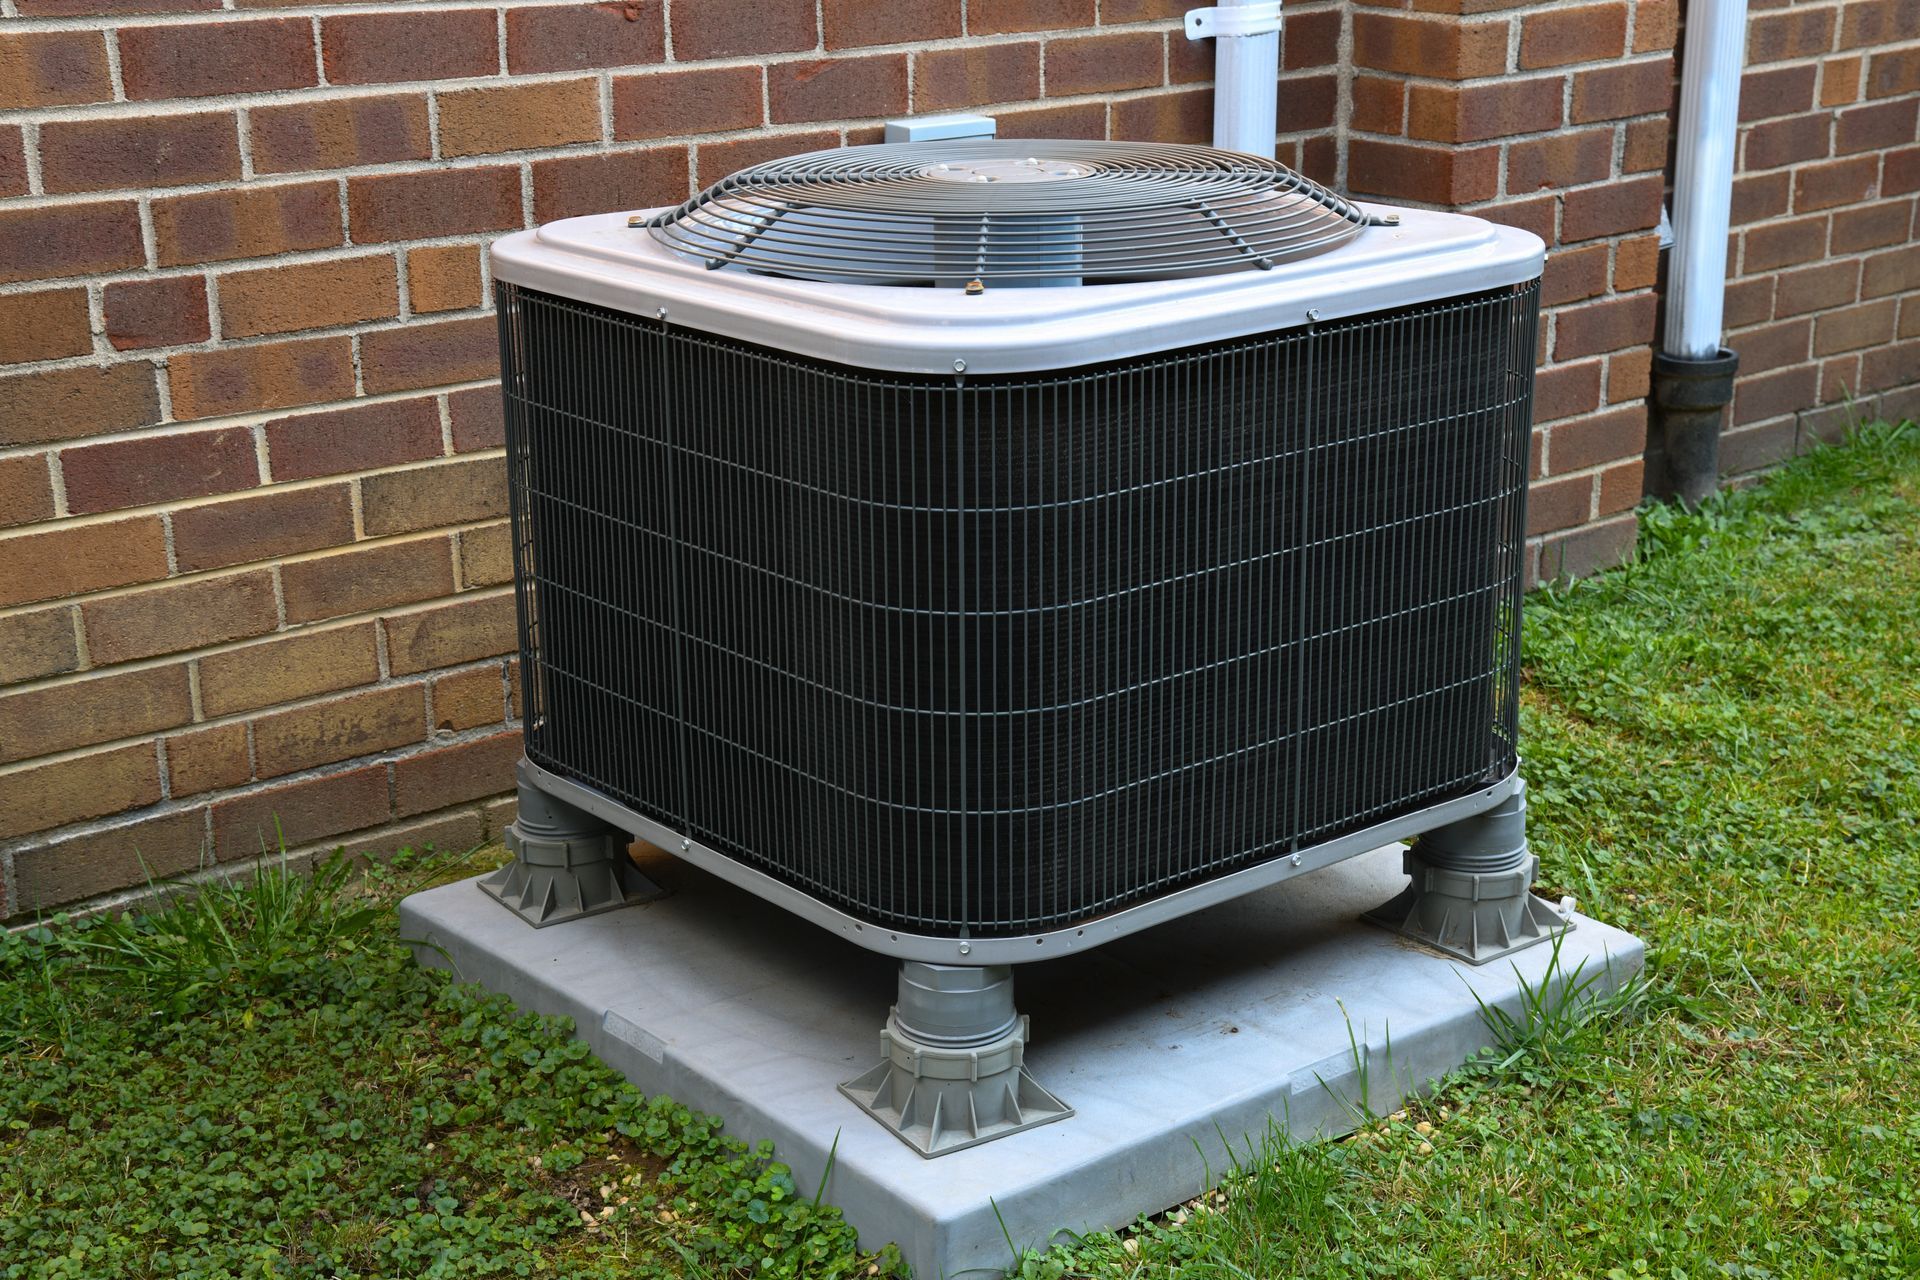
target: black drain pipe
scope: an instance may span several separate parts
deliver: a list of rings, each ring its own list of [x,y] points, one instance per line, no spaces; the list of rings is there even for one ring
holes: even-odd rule
[[[1725,408],[1731,400],[1739,359],[1734,351],[1720,346],[1715,355],[1700,360],[1656,351],[1652,362],[1651,389],[1654,428],[1658,433],[1658,453],[1663,474],[1650,478],[1654,493],[1676,499],[1693,508],[1717,489],[1719,474],[1719,441]]]

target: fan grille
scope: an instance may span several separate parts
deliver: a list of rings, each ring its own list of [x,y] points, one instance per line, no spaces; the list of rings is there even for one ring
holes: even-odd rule
[[[738,172],[646,224],[653,236],[672,249],[708,265],[825,281],[928,286],[1046,285],[1157,280],[1256,269],[1325,251],[1349,239],[1373,220],[1356,206],[1272,160],[1207,147],[1116,142],[982,140],[852,147],[778,159]]]

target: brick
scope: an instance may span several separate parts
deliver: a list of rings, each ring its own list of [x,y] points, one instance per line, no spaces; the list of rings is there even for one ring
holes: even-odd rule
[[[120,364],[34,371],[0,379],[0,446],[66,439],[149,424],[159,419],[159,406],[153,368],[142,361]]]
[[[288,17],[251,20],[224,18],[207,22],[122,27],[118,34],[122,80],[129,100],[173,99],[303,88],[317,84],[312,27],[309,19]]]
[[[1556,225],[1558,202],[1555,196],[1547,195],[1502,202],[1494,205],[1484,206],[1475,211],[1478,215],[1496,223],[1528,230],[1550,244],[1557,240]]]
[[[522,224],[520,170],[503,165],[471,168],[360,176],[348,179],[348,204],[351,233],[356,243],[447,237],[519,228]]]
[[[1617,293],[1654,286],[1658,276],[1660,247],[1658,235],[1649,235],[1621,241],[1615,249],[1612,286]]]
[[[1668,155],[1671,125],[1670,120],[1663,118],[1635,121],[1626,126],[1622,157],[1622,170],[1627,173],[1640,173],[1664,169]]]
[[[1652,294],[1639,294],[1586,304],[1558,312],[1555,322],[1554,358],[1561,361],[1647,343],[1652,338],[1656,301]]]
[[[382,393],[472,380],[498,374],[497,322],[490,315],[471,318],[422,323],[365,334],[361,340],[361,364],[363,383],[369,393]]]
[[[1651,348],[1636,348],[1615,353],[1608,360],[1606,399],[1610,405],[1629,400],[1644,400],[1649,393],[1652,353]]]
[[[331,328],[399,315],[397,268],[392,254],[376,254],[224,273],[218,279],[223,338],[264,336],[317,328]]]
[[[1049,42],[1046,52],[1046,91],[1049,96],[1058,97],[1150,87],[1163,84],[1164,35],[1156,30],[1061,38]]]
[[[277,626],[277,610],[271,572],[255,570],[211,579],[167,585],[81,604],[90,654],[94,664],[107,664],[178,652],[266,634]]]
[[[222,716],[375,682],[379,677],[375,625],[369,622],[295,634],[202,657],[198,661],[201,702],[206,716]]]
[[[1209,87],[1146,95],[1112,103],[1111,134],[1118,139],[1206,144],[1211,140],[1213,94]]]
[[[1095,19],[1095,0],[968,0],[968,31],[974,35],[1047,30],[1069,30],[1094,26]]]
[[[1868,65],[1866,83],[1867,97],[1875,99],[1891,97],[1920,91],[1920,46],[1874,53]]]
[[[1605,180],[1612,175],[1614,136],[1612,129],[1602,128],[1568,132],[1541,138],[1515,141],[1508,147],[1507,192],[1518,195],[1551,188],[1557,189]]]
[[[256,172],[281,173],[424,160],[433,153],[427,101],[420,93],[349,98],[258,107],[249,112],[250,147]]]
[[[1305,130],[1330,130],[1334,124],[1339,102],[1339,76],[1332,74],[1289,77],[1287,116],[1289,127]],[[1197,89],[1194,93],[1205,93],[1210,101],[1210,91]]]
[[[1724,475],[1735,476],[1778,464],[1793,456],[1799,427],[1797,421],[1789,419],[1753,429],[1725,431],[1721,438],[1719,462]]]
[[[1896,294],[1920,291],[1920,244],[1875,254],[1866,258],[1863,263],[1860,297],[1870,299]]]
[[[100,202],[27,209],[0,209],[0,283],[54,278],[142,266],[145,260],[137,206],[130,202]]]
[[[305,182],[202,193],[155,200],[152,210],[158,261],[162,267],[279,254],[332,247],[344,243],[337,186],[331,182]]]
[[[1468,86],[1416,84],[1410,88],[1407,123],[1408,136],[1431,141],[1466,142],[1560,128],[1562,122],[1564,78],[1551,76],[1519,79],[1503,79],[1492,83]]]
[[[1489,199],[1494,195],[1498,181],[1499,148],[1495,146],[1465,149],[1426,147],[1365,138],[1353,138],[1349,147],[1349,187],[1354,193],[1391,196],[1443,205],[1458,205]]]
[[[995,112],[999,136],[1003,138],[1055,138],[1104,139],[1107,135],[1106,104],[1096,101],[1036,107],[1004,109]]]
[[[155,747],[149,742],[102,751],[0,775],[0,839],[47,830],[86,819],[102,817],[157,802],[161,798]]]
[[[1909,194],[1920,190],[1920,147],[1910,147],[1887,153],[1884,159],[1881,194],[1885,196],[1899,194]]]
[[[461,589],[466,590],[512,582],[513,577],[511,528],[507,522],[463,530],[458,536]]]
[[[74,526],[0,537],[0,606],[64,598],[104,589],[160,579],[167,574],[163,527],[158,516],[149,516],[119,521]]]
[[[1813,108],[1818,67],[1812,64],[1789,66],[1750,71],[1742,77],[1737,117],[1742,123],[1806,112]]]
[[[787,123],[850,118],[864,118],[906,111],[907,101],[907,58],[903,53],[779,63],[768,67],[768,95],[772,122]]]
[[[1672,57],[1662,57],[1574,72],[1570,119],[1574,124],[1668,112],[1675,95]]]
[[[1404,129],[1406,115],[1407,84],[1403,79],[1355,74],[1352,79],[1351,127],[1359,131],[1398,134]]]
[[[1726,328],[1733,329],[1766,320],[1772,313],[1775,277],[1770,275],[1755,279],[1729,281],[1726,288],[1724,306],[1724,323]]]
[[[830,129],[796,134],[751,137],[721,142],[699,144],[696,149],[697,184],[704,186],[730,174],[765,161],[815,150],[835,148],[839,145],[839,135]],[[1007,136],[1003,121],[1000,136]]]
[[[1736,386],[1735,398],[1729,416],[1735,425],[1765,420],[1812,406],[1818,400],[1817,369],[1812,363],[1768,372],[1757,371],[1741,377]]]
[[[34,523],[52,518],[55,512],[48,456],[41,454],[0,458],[0,527]]]
[[[1907,239],[1912,222],[1914,202],[1909,201],[1883,202],[1834,213],[1830,249],[1835,254],[1851,253],[1901,242]]]
[[[242,427],[222,430],[148,436],[66,449],[60,455],[70,513],[85,514],[252,488],[260,482],[251,433]]]
[[[576,4],[515,8],[505,11],[506,63],[510,74],[539,73],[656,63],[665,57],[664,4],[659,0],[614,4]]]
[[[1616,2],[1558,7],[1529,15],[1522,20],[1519,60],[1520,69],[1533,69],[1612,59],[1621,56],[1626,50],[1627,4]]]
[[[1822,314],[1815,322],[1813,353],[1822,356],[1858,350],[1892,341],[1895,335],[1897,304],[1895,299],[1883,299]]]
[[[513,593],[500,591],[388,616],[382,619],[387,638],[388,665],[395,675],[406,675],[512,653],[518,647]]]
[[[1756,227],[1744,234],[1743,270],[1749,273],[1809,262],[1825,256],[1830,219],[1823,217],[1810,217]]]
[[[504,443],[504,412],[500,390],[497,384],[448,393],[447,404],[454,449],[458,453],[501,447]]]
[[[1040,45],[1036,42],[1011,43],[921,51],[914,53],[914,111],[921,112],[953,110],[996,103],[1027,100],[1039,96]]]
[[[1794,171],[1794,210],[1804,213],[1862,201],[1872,195],[1878,176],[1881,161],[1877,155],[1866,155],[1843,160],[1806,165]]]
[[[378,764],[259,790],[216,803],[212,808],[215,852],[222,861],[248,858],[382,823],[390,817],[387,766]]]
[[[367,13],[327,17],[321,21],[321,40],[326,77],[330,84],[366,84],[490,75],[500,71],[495,16],[492,10],[427,10],[397,13]]]
[[[1839,47],[1846,48],[1896,43],[1913,37],[1911,24],[1902,22],[1903,0],[1867,0],[1859,3],[1848,3],[1840,13]]]
[[[408,306],[415,314],[474,308],[482,304],[480,246],[469,244],[414,248],[406,252]]]
[[[1861,377],[1863,389],[1877,390],[1920,382],[1920,341],[1903,341],[1867,352],[1864,357]]]
[[[1744,170],[1751,171],[1772,168],[1824,157],[1829,154],[1830,116],[1824,112],[1770,121],[1753,127],[1746,133],[1742,153]]]
[[[112,672],[62,684],[0,696],[0,763],[8,763],[177,727],[193,720],[187,666],[179,664],[129,672]]]
[[[118,890],[167,879],[199,868],[205,854],[206,810],[194,808],[113,826],[107,829],[33,844],[14,855],[15,888],[13,910],[22,915],[32,915]]]
[[[1325,186],[1331,187],[1337,185],[1338,151],[1334,138],[1325,134],[1305,139],[1300,145],[1299,165],[1301,173]]]
[[[287,555],[349,544],[355,539],[349,487],[336,484],[275,492],[177,510],[172,515],[176,564],[183,573],[268,560]]]
[[[1909,98],[1840,111],[1835,117],[1835,153],[1845,155],[1866,151],[1884,151],[1913,142],[1916,135],[1916,119],[1920,109],[1920,101]]]
[[[1590,518],[1594,483],[1591,476],[1574,476],[1563,479],[1536,482],[1529,487],[1527,506],[1527,532],[1529,536],[1570,527],[1584,523]]]
[[[832,49],[941,39],[961,35],[961,0],[822,0],[821,12],[825,47]]]
[[[1633,52],[1638,53],[1673,50],[1677,40],[1679,0],[1635,0]]]
[[[1536,423],[1549,422],[1589,412],[1599,407],[1601,396],[1601,362],[1596,359],[1572,364],[1557,364],[1541,369],[1536,376],[1533,406],[1533,418]]]
[[[106,339],[119,351],[205,342],[211,335],[209,313],[204,277],[190,276],[147,278],[109,283],[102,292]]]
[[[1827,52],[1833,44],[1835,12],[1833,8],[1807,6],[1754,15],[1748,21],[1747,63],[1749,67],[1767,63],[1809,57]]]
[[[1784,170],[1764,174],[1736,177],[1732,186],[1730,213],[1732,226],[1740,226],[1785,215],[1790,208],[1792,185],[1790,172]]]
[[[1860,386],[1860,373],[1861,357],[1856,354],[1847,354],[1821,362],[1819,380],[1819,400],[1823,403],[1851,398],[1854,388]],[[1858,407],[1864,411],[1871,412],[1871,402]]]
[[[612,85],[613,138],[642,139],[674,135],[712,133],[755,127],[763,123],[763,69],[755,66],[650,71],[641,75],[613,77]]]
[[[1860,54],[1827,60],[1821,67],[1818,101],[1822,107],[1836,107],[1858,101],[1861,95],[1861,81],[1865,60]]]
[[[1508,24],[1505,20],[1469,22],[1357,10],[1352,17],[1353,58],[1356,66],[1417,76],[1459,80],[1502,74],[1507,70]]]
[[[522,737],[517,731],[508,731],[454,746],[412,754],[394,762],[395,815],[405,817],[503,793],[513,788],[516,764],[523,752]]]
[[[0,109],[35,108],[107,101],[114,97],[105,41],[98,31],[0,32]]]
[[[383,536],[504,516],[507,512],[505,463],[497,458],[472,458],[377,474],[361,480],[362,524],[368,536]]]
[[[432,725],[435,730],[456,732],[504,722],[506,705],[501,667],[497,664],[444,676],[432,681]]]
[[[441,154],[455,157],[557,146],[599,140],[600,122],[597,85],[592,79],[509,85],[444,92],[438,95]]]
[[[1808,360],[1812,323],[1806,319],[1796,319],[1744,331],[1740,336],[1739,350],[1743,367],[1751,372],[1784,367]]]
[[[155,115],[47,122],[40,129],[42,182],[49,193],[68,193],[130,188],[142,189],[238,179],[241,169],[237,127],[231,112],[182,115]]]
[[[1548,451],[1552,472],[1558,475],[1584,470],[1623,458],[1637,457],[1645,451],[1647,431],[1647,406],[1640,404],[1611,410],[1557,424],[1551,428]]]
[[[177,354],[169,361],[169,378],[174,416],[179,420],[289,407],[351,397],[354,392],[351,341],[344,336],[267,343]]]
[[[21,17],[55,17],[97,15],[118,17],[136,13],[162,13],[221,9],[221,0],[16,0],[15,9]]]
[[[351,550],[285,564],[280,568],[288,623],[308,622],[413,603],[449,594],[453,589],[451,542],[443,536]]]
[[[255,772],[263,780],[310,768],[402,747],[425,740],[425,687],[418,683],[377,689],[261,717],[253,723]]]
[[[1645,493],[1645,466],[1643,458],[1634,458],[1608,468],[1600,473],[1595,515],[1603,517],[1631,509],[1638,505]]]
[[[392,466],[439,456],[443,447],[436,404],[430,397],[361,405],[273,420],[265,425],[270,474],[276,483]]]
[[[1649,175],[1568,192],[1564,197],[1561,236],[1563,243],[1623,234],[1655,227],[1659,221],[1663,196],[1663,178]]]
[[[26,194],[29,189],[23,132],[18,126],[0,126],[0,198]]]
[[[1552,306],[1594,297],[1607,292],[1609,249],[1602,244],[1575,249],[1556,248],[1548,257],[1542,281],[1542,304]]]
[[[795,51],[814,48],[817,40],[815,9],[807,0],[702,0],[698,4],[678,6],[672,16],[672,40],[678,60],[688,61]]]
[[[535,161],[531,167],[536,222],[595,213],[649,208],[680,203],[689,192],[687,148],[677,145]]]
[[[1632,551],[1637,539],[1637,518],[1631,513],[1611,519],[1599,521],[1544,543],[1540,550],[1542,578],[1579,578],[1621,564]]]
[[[22,363],[84,354],[91,350],[92,338],[86,290],[78,287],[0,295],[0,363]]]
[[[1293,70],[1338,66],[1342,16],[1339,10],[1331,8],[1288,15],[1282,33],[1282,68]],[[1169,33],[1169,47],[1185,45],[1204,49],[1208,42],[1187,40],[1183,33]]]
[[[390,858],[402,850],[436,850],[457,854],[478,848],[487,842],[489,830],[484,812],[471,808],[452,813],[436,815],[416,821],[383,826],[377,830],[355,834],[348,850],[354,858],[383,859]]]
[[[243,784],[252,778],[248,731],[245,723],[233,723],[198,730],[166,738],[164,745],[170,792],[174,797],[184,797]]]

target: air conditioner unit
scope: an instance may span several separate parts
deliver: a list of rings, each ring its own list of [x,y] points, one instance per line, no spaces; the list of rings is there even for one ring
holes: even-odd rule
[[[1083,948],[1423,832],[1388,922],[1470,961],[1504,953],[1564,923],[1531,895],[1515,737],[1519,621],[1541,241],[1527,233],[1452,214],[1360,207],[1271,161],[1197,146],[977,140],[859,147],[776,160],[736,174],[672,211],[567,220],[495,243],[526,731],[516,857],[486,887],[537,924],[620,905],[647,890],[623,851],[630,832],[904,964],[880,1064],[845,1091],[928,1155],[1069,1114],[1026,1073],[1009,966]]]

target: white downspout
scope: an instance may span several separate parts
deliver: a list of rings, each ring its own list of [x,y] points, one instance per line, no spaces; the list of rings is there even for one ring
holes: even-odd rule
[[[1280,0],[1221,0],[1219,7],[1189,11],[1185,16],[1188,39],[1216,39],[1213,146],[1271,159],[1275,152],[1277,125],[1277,79],[1279,74],[1281,10]]]

